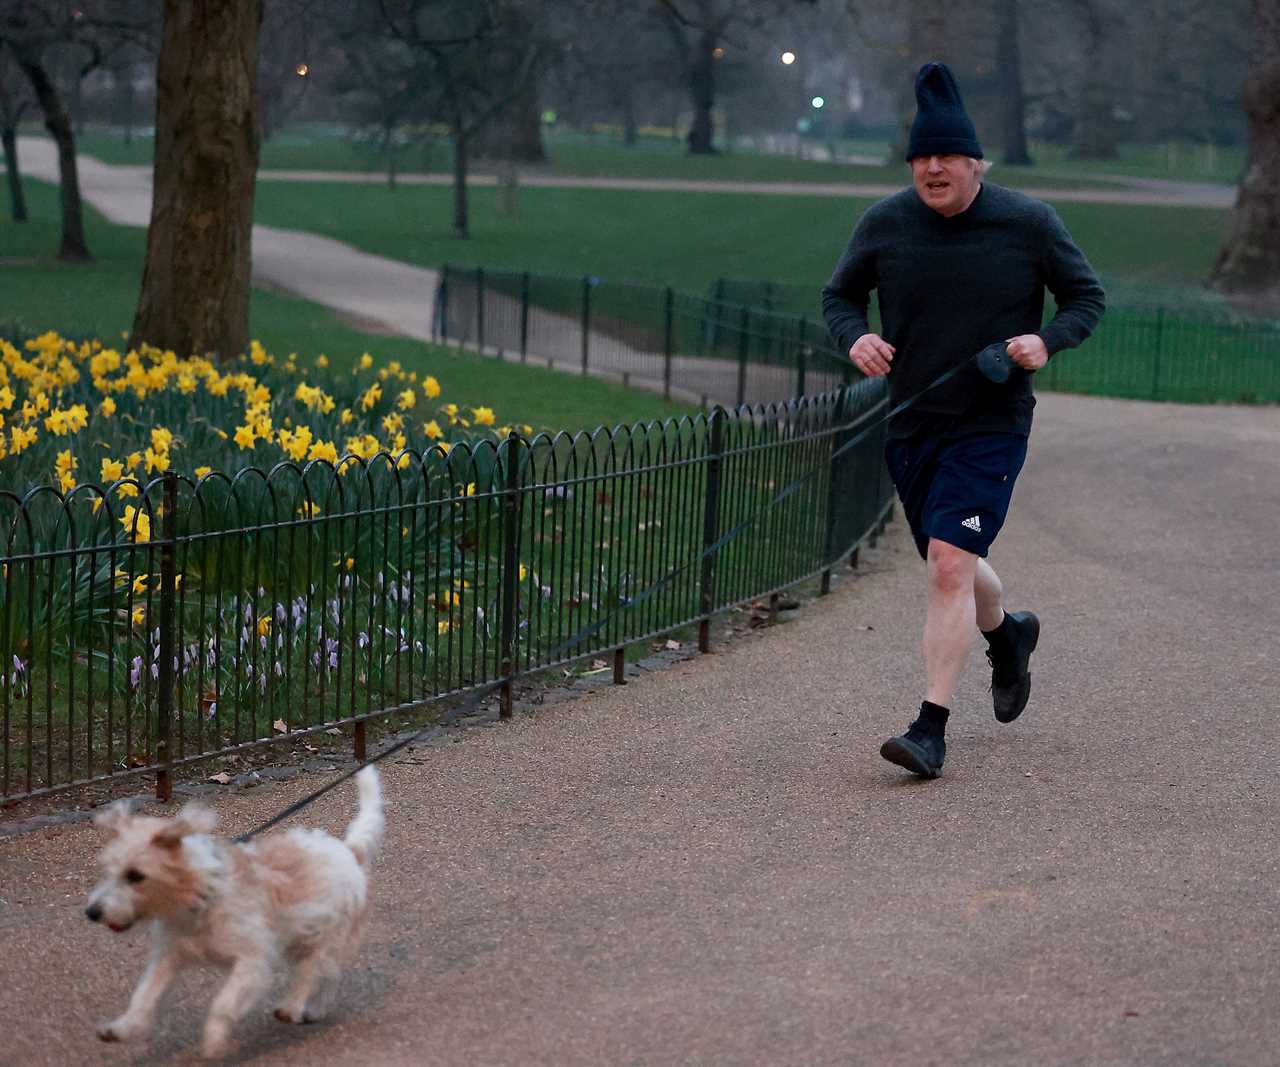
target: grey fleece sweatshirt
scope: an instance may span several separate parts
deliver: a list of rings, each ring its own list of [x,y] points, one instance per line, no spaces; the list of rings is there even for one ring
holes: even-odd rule
[[[968,210],[946,218],[924,204],[912,187],[876,203],[863,213],[822,297],[827,326],[841,354],[869,329],[867,314],[870,292],[876,290],[882,322],[881,336],[897,349],[888,378],[892,404],[913,396],[947,370],[991,344],[1020,334],[1040,333],[1050,355],[1082,343],[1094,330],[1104,309],[1104,293],[1092,269],[1051,206],[1022,194],[985,181]],[[1005,386],[988,382],[971,366],[894,418],[890,433],[898,438],[919,433],[1030,432],[1033,403],[1031,374],[1017,368]],[[1056,314],[1042,327],[1046,287],[1056,300]]]

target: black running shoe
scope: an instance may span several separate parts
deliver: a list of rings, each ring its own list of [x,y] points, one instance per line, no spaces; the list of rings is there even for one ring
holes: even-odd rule
[[[1008,616],[1016,627],[1014,641],[1010,647],[998,651],[989,647],[986,654],[992,669],[991,687],[995,718],[1002,723],[1009,723],[1018,718],[1027,705],[1030,692],[1029,660],[1038,643],[1041,622],[1033,612],[1018,612]]]
[[[935,778],[940,775],[945,755],[945,739],[942,733],[926,728],[917,720],[911,724],[905,734],[891,738],[882,745],[880,751],[883,758],[922,777]]]

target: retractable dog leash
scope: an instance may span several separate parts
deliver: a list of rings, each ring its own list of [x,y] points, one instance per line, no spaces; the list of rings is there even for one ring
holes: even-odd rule
[[[919,401],[924,395],[951,380],[973,363],[984,378],[996,384],[1004,384],[1010,378],[1014,365],[1003,341],[987,347],[948,370],[917,392],[868,425],[832,453],[832,461],[860,443],[881,426]],[[729,530],[697,556],[669,572],[620,606],[619,611],[628,610],[646,601],[691,567],[716,553],[766,512],[797,491],[819,472],[815,469],[796,479],[777,493],[773,499]],[[358,773],[363,767],[380,761],[409,746],[438,723],[431,723],[380,752],[361,766],[350,770],[280,812],[255,828],[235,838],[235,843],[245,843],[293,815]],[[457,720],[493,695],[507,682],[501,678],[474,691],[445,717],[446,724]],[[618,612],[613,612],[589,624],[563,642],[549,654],[548,659],[554,661],[604,627]]]

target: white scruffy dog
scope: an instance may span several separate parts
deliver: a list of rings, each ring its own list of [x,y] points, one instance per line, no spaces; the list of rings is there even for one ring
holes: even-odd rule
[[[381,788],[377,771],[369,766],[358,774],[359,811],[341,841],[322,831],[300,829],[240,845],[211,835],[217,818],[207,807],[190,803],[168,819],[132,815],[124,802],[103,810],[94,821],[115,834],[100,858],[106,874],[87,899],[86,916],[119,932],[146,920],[152,924],[153,946],[149,962],[124,1014],[97,1030],[103,1041],[124,1041],[149,1032],[157,1004],[177,971],[186,965],[204,962],[230,969],[228,979],[214,999],[205,1024],[201,1052],[207,1058],[219,1058],[231,1050],[231,1028],[264,995],[278,962],[292,965],[292,984],[274,1014],[283,1022],[297,1023],[318,1020],[341,966],[357,948],[364,932],[367,902],[367,871],[385,830]]]

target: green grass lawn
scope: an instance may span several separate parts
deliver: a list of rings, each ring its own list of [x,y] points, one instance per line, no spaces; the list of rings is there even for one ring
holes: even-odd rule
[[[453,238],[450,189],[430,187],[355,187],[339,184],[298,185],[264,182],[257,189],[256,218],[273,226],[317,231],[373,252],[424,265],[484,266],[665,285],[700,293],[721,276],[813,285],[817,289],[827,278],[868,200],[821,197],[790,197],[711,193],[659,193],[589,189],[521,189],[518,218],[499,214],[494,189],[472,190],[471,240]],[[1227,213],[1221,210],[1061,203],[1060,214],[1097,269],[1104,274],[1195,285],[1206,276],[1225,233]]]
[[[652,395],[589,378],[481,358],[407,339],[372,335],[346,325],[336,314],[316,304],[254,289],[251,299],[251,331],[268,349],[282,355],[294,350],[307,360],[325,352],[340,370],[367,350],[382,360],[398,359],[406,368],[436,375],[444,388],[446,401],[494,407],[499,419],[530,423],[541,429],[578,429],[678,415],[688,410]],[[144,230],[113,225],[86,208],[87,236],[96,261],[83,265],[62,264],[53,257],[58,243],[57,190],[45,184],[28,180],[25,185],[31,221],[18,225],[6,217],[0,223],[0,292],[0,336],[16,332],[37,333],[52,328],[68,336],[99,337],[106,343],[118,343],[131,324],[137,300],[145,250]]]
[[[906,165],[894,159],[881,165],[838,163],[767,154],[743,148],[712,156],[689,156],[682,142],[660,137],[644,137],[634,146],[624,146],[616,137],[583,135],[566,132],[547,136],[548,165],[541,169],[557,176],[818,183],[906,183]],[[1205,173],[1206,150],[1203,146],[1125,146],[1117,161],[1071,161],[1061,146],[1036,146],[1037,167],[1016,168],[1000,165],[998,153],[992,153],[993,178],[1011,187],[1061,189],[1114,187],[1098,175],[1175,178],[1200,181],[1236,181],[1241,161],[1239,150],[1222,150],[1213,154],[1214,169]],[[369,172],[386,170],[388,157],[334,127],[298,126],[282,130],[263,143],[260,166],[264,170],[295,169]],[[121,131],[88,129],[76,140],[80,151],[112,164],[150,164],[152,156],[151,136],[134,135],[127,144]],[[450,173],[453,153],[447,139],[437,139],[398,150],[396,169],[405,172]],[[843,143],[836,147],[847,154],[885,156],[887,146],[877,141],[867,145]],[[476,170],[492,169],[483,161],[477,162]]]

